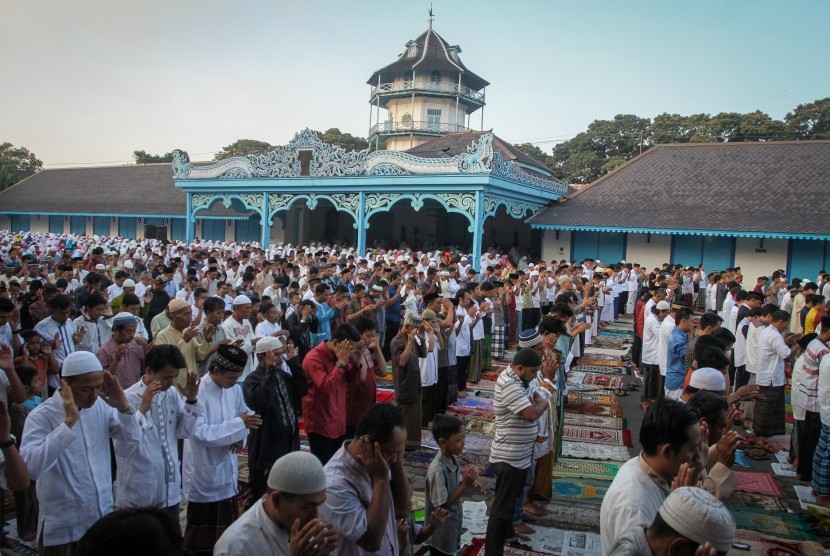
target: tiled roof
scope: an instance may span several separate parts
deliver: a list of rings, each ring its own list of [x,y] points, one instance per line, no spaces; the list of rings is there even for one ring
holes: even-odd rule
[[[433,139],[406,151],[415,156],[430,158],[437,158],[450,157],[466,152],[472,142],[479,140],[481,136],[489,132],[477,131],[467,131],[465,132],[449,133],[444,136]],[[494,135],[493,144],[493,149],[501,154],[505,160],[520,163],[520,169],[530,174],[546,178],[555,181],[559,181],[554,178],[551,171],[542,163],[521,151],[509,143]],[[543,171],[535,171],[527,166],[538,168]]]
[[[171,163],[154,164],[101,167],[46,169],[0,192],[0,211],[9,212],[13,211],[64,214],[74,213],[85,214],[113,214],[186,215],[186,196],[185,191],[174,186]],[[240,213],[227,209],[220,203],[216,203],[207,211],[200,212],[198,216],[239,216]]]
[[[657,145],[590,185],[530,218],[528,222],[535,227],[601,229],[608,228],[674,230],[678,231],[699,230],[830,235],[830,141],[789,142],[692,144]]]
[[[396,61],[374,72],[366,84],[376,85],[380,74],[380,81],[384,83],[393,81],[395,76],[403,74],[414,69],[417,73],[441,70],[462,73],[462,83],[474,90],[479,90],[487,86],[489,82],[472,72],[461,62],[460,57],[453,59],[450,54],[450,49],[455,48],[460,52],[460,48],[451,46],[430,27],[427,31],[411,42],[417,45],[417,54],[413,57],[408,57],[406,49]]]

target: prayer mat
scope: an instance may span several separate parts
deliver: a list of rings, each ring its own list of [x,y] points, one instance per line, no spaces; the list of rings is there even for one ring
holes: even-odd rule
[[[755,466],[751,458],[742,450],[735,450],[735,464],[739,466],[750,468]]]
[[[616,406],[600,405],[584,403],[574,403],[569,400],[568,404],[565,407],[566,413],[575,413],[602,416],[622,417],[623,409],[621,406]]]
[[[612,406],[618,406],[619,404],[615,396],[604,394],[597,394],[581,392],[568,393],[568,402],[588,404]]]
[[[766,535],[753,531],[738,529],[733,541],[751,546],[748,551],[733,549],[727,554],[734,555],[741,555],[756,554],[786,556],[824,556],[825,552],[821,545],[816,542],[787,540]]]
[[[773,436],[768,438],[769,442],[778,447],[780,451],[789,451],[790,447],[791,439],[790,435],[784,434],[786,435],[779,435]]]
[[[787,506],[777,497],[754,493],[736,491],[725,501],[727,506],[739,508],[752,508],[757,510],[772,511],[788,511]]]
[[[483,421],[493,422],[496,419],[492,410],[485,410],[473,408],[453,407],[449,407],[446,412],[446,414],[453,415],[463,418],[468,418]]]
[[[631,438],[630,431],[626,431],[619,429],[596,428],[584,426],[564,425],[563,440],[568,441],[583,442],[616,446],[631,446]]]
[[[622,367],[623,363],[620,357],[598,354],[587,354],[578,359],[578,365],[588,365],[606,367]]]
[[[449,407],[475,408],[480,409],[485,409],[493,412],[493,405],[494,403],[492,399],[485,399],[467,396],[468,397],[459,397],[457,401]]]
[[[737,480],[738,484],[735,490],[752,493],[776,496],[781,497],[781,492],[770,473],[765,473],[732,471]]]
[[[573,530],[597,532],[599,530],[600,504],[589,504],[577,502],[567,499],[558,499],[547,503],[543,508],[549,513],[533,522],[539,526],[567,530]]]
[[[389,403],[394,401],[394,391],[382,390],[378,389],[376,393],[376,401],[379,403]]]
[[[738,529],[748,529],[790,539],[805,540],[814,540],[818,537],[811,531],[811,527],[802,515],[783,512],[752,511],[751,507],[740,511],[730,508]]]
[[[605,462],[581,460],[576,459],[560,458],[554,465],[552,473],[554,477],[572,477],[602,479],[606,479],[610,480],[614,478],[622,464],[614,462]]]
[[[491,436],[495,436],[495,423],[468,418],[463,419],[466,428],[466,432],[471,432],[483,434]]]
[[[495,381],[496,381],[501,373],[501,371],[490,371],[482,373],[482,380]]]
[[[376,387],[379,389],[390,390],[394,390],[394,386],[393,381],[391,377],[387,378],[376,378]]]
[[[580,442],[568,441],[562,441],[562,456],[571,458],[582,459],[608,460],[624,462],[628,460],[632,457],[626,447],[622,446],[615,446],[603,444],[593,444]]]
[[[628,347],[620,348],[619,349],[613,348],[604,348],[586,347],[586,354],[591,357],[601,355],[613,357],[621,361],[623,356],[627,355],[629,351]]]
[[[503,554],[506,556],[543,556],[547,553],[538,552],[534,551],[524,548],[515,547],[508,545],[504,546]],[[485,556],[485,548],[483,545],[476,554],[478,556]]]
[[[494,391],[496,382],[492,380],[481,379],[478,383],[468,382],[467,387],[468,390],[479,390]]]
[[[413,469],[427,469],[437,454],[437,450],[426,448],[411,451],[405,454],[403,464]],[[458,459],[462,469],[471,466],[475,467],[480,471],[482,475],[488,476],[495,475],[491,472],[489,460],[489,454],[485,455],[467,454],[465,453]]]
[[[479,455],[489,455],[491,446],[494,438],[493,436],[476,433],[467,433],[465,440],[465,453]],[[422,430],[422,446],[434,450],[438,450],[438,446],[433,436],[431,431]]]
[[[565,418],[565,424],[570,425],[601,428],[608,429],[622,429],[626,428],[626,419],[622,418],[605,416],[566,413]]]
[[[607,388],[619,388],[623,385],[624,377],[619,375],[611,376],[603,374],[589,373],[585,373],[581,383],[587,385],[601,386]]]
[[[575,502],[601,505],[604,496],[611,482],[597,479],[587,479],[571,477],[565,478],[552,479],[552,499],[567,499]]]
[[[595,365],[581,364],[581,363],[571,368],[571,372],[587,372],[598,373],[608,375],[629,375],[628,368],[622,366],[618,367]]]
[[[411,498],[412,510],[420,510],[425,508],[425,493],[421,492],[417,492],[413,491],[410,496]]]

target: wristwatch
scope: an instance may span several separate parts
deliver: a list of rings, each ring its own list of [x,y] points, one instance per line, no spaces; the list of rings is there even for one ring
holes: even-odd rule
[[[17,439],[14,434],[10,434],[9,437],[11,437],[7,441],[0,443],[0,449],[6,449],[16,445],[17,441]]]

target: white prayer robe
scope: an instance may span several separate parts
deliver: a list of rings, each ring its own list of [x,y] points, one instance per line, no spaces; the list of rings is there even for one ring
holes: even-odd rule
[[[20,452],[32,480],[37,481],[37,495],[39,503],[38,536],[42,535],[44,547],[77,542],[96,521],[113,510],[111,461],[108,445],[110,436],[126,444],[136,444],[140,441],[142,414],[121,414],[99,398],[91,408],[81,410],[79,419],[71,429],[64,423],[66,415],[60,393],[56,392],[53,396],[34,409],[26,419]]]
[[[204,413],[198,417],[192,436],[184,442],[183,468],[183,492],[188,501],[200,503],[218,502],[229,498],[237,494],[238,467],[236,454],[231,453],[230,446],[247,438],[248,431],[240,415],[254,413],[244,404],[242,390],[237,386],[225,389],[216,384],[209,374],[203,378],[199,387],[198,399],[204,407]]]
[[[188,438],[193,434],[198,417],[205,413],[201,403],[186,404],[176,388],[173,387],[156,395],[153,399],[151,409],[143,416],[141,442],[137,445],[132,445],[116,440],[114,444],[117,466],[117,478],[115,504],[116,508],[129,508],[150,507],[167,508],[180,503],[181,477],[179,467],[177,440]],[[138,413],[147,386],[142,379],[124,391],[132,408]]]
[[[229,316],[222,324],[226,339],[230,339],[233,342],[240,339],[244,342],[239,346],[248,356],[247,363],[240,380],[243,380],[254,369],[254,359],[253,346],[251,342],[255,337],[253,329],[249,320],[245,319],[241,323],[235,320],[233,316]]]
[[[282,529],[273,522],[264,510],[262,498],[260,499],[225,531],[220,538],[214,548],[213,556],[237,556],[260,555],[290,556],[289,542],[289,532]]]

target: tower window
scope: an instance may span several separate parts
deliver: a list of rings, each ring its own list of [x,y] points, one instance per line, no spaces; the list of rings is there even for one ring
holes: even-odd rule
[[[429,79],[430,83],[435,84],[440,84],[441,80],[441,73],[438,71],[432,71]]]
[[[438,130],[440,125],[441,119],[441,109],[427,109],[427,124],[429,129],[434,130]]]

